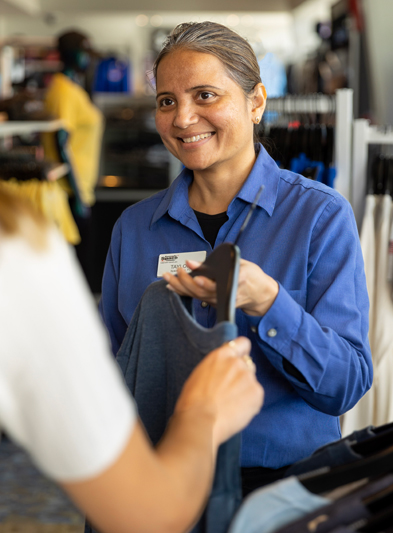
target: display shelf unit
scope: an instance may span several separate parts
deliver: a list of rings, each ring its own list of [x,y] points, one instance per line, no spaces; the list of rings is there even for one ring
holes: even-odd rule
[[[65,124],[60,120],[52,120],[50,121],[8,121],[0,123],[0,138],[9,137],[17,135],[23,135],[35,133],[46,132],[53,132],[63,128]]]
[[[97,202],[126,202],[135,203],[139,201],[149,197],[160,191],[162,189],[135,189],[137,190],[130,189],[128,190],[112,188],[96,188],[96,198]]]

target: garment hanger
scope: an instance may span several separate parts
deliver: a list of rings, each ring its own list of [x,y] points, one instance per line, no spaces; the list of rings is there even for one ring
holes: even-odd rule
[[[231,243],[223,243],[213,250],[213,251],[201,265],[190,273],[190,277],[201,276],[206,277],[216,282],[217,286],[217,303],[216,307],[217,315],[217,322],[229,321],[235,323],[235,308],[240,260],[240,249],[235,245]]]
[[[240,250],[236,243],[238,242],[246,227],[255,209],[258,200],[263,190],[263,184],[258,191],[243,223],[233,243],[223,243],[213,250],[213,251],[201,265],[190,273],[190,277],[201,276],[206,277],[216,282],[217,286],[217,303],[216,307],[217,315],[217,323],[227,321],[235,323],[236,298],[240,260]]]
[[[366,478],[374,478],[393,471],[393,446],[389,446],[378,453],[358,460],[346,465],[339,466],[332,468],[326,467],[313,472],[308,473],[298,476],[299,480],[306,489],[316,494],[319,494],[330,491],[347,484]]]

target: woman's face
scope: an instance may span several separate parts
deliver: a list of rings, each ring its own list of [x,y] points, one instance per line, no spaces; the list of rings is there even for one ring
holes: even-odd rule
[[[229,77],[222,62],[214,55],[186,50],[179,50],[166,55],[159,64],[157,72],[157,100],[156,127],[167,149],[188,168],[194,170],[218,169],[226,167],[235,168],[237,163],[249,164],[248,158],[255,157],[253,143],[253,123],[254,115],[252,99],[246,98],[240,86]]]

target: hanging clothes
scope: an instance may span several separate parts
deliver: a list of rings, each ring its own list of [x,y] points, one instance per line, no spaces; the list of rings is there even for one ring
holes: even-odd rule
[[[374,339],[373,362],[375,371],[373,388],[375,396],[374,410],[375,426],[393,421],[393,392],[392,388],[393,378],[393,305],[387,271],[388,267],[388,257],[389,243],[392,219],[392,197],[386,193],[381,199],[381,213],[376,232],[376,255],[377,259],[375,275],[374,314]]]
[[[375,284],[376,250],[375,222],[379,211],[379,196],[370,193],[366,198],[365,212],[360,235],[360,242],[364,260],[366,281],[370,304],[369,313],[369,339],[372,357],[374,353],[374,326],[375,322],[374,311],[375,293],[374,295]],[[374,416],[374,385],[360,400],[352,409],[343,415],[341,423],[342,429],[342,435],[346,436],[359,429],[375,423]]]
[[[91,101],[86,91],[76,83],[61,73],[56,73],[53,77],[45,98],[45,109],[53,116],[63,121],[65,130],[69,133],[69,140],[68,144],[70,159],[82,200],[86,205],[90,206],[95,202],[94,190],[98,177],[100,149],[104,122],[102,113]],[[46,158],[51,161],[59,162],[59,155],[54,133],[43,133],[42,138]],[[70,195],[74,194],[66,179],[62,179],[60,183]]]
[[[2,186],[32,202],[38,211],[42,213],[48,221],[55,223],[68,243],[75,245],[80,242],[80,235],[69,206],[68,197],[64,190],[59,186],[58,182],[49,182],[36,179],[30,179],[26,181],[21,181],[11,178],[10,180],[2,181]]]
[[[146,290],[132,318],[117,356],[117,360],[125,377],[126,383],[135,399],[140,417],[153,444],[157,444],[163,434],[174,409],[184,383],[192,371],[208,352],[237,337],[237,326],[230,322],[219,322],[212,328],[205,328],[198,324],[192,315],[192,298],[182,298],[167,289],[165,281],[159,281],[150,285]],[[203,515],[190,533],[226,533],[232,518],[242,500],[240,469],[240,433],[219,447],[215,475],[212,490]],[[94,531],[90,526],[86,525],[85,533],[90,533]]]
[[[361,521],[365,522],[372,517],[372,513],[365,502],[382,491],[390,488],[393,484],[393,474],[388,474],[380,479],[366,484],[344,496],[337,499],[331,503],[303,516],[299,520],[292,522],[281,528],[272,530],[278,533],[302,533],[306,532],[319,533],[336,533],[336,528],[343,526],[349,526]],[[329,499],[330,493],[324,496]],[[251,530],[244,530],[245,533]],[[352,527],[350,531],[355,531]]]
[[[296,477],[293,476],[287,479],[282,480],[257,490],[250,494],[244,502],[232,523],[228,533],[272,533],[281,527],[298,519],[311,512],[328,505],[332,502],[329,499],[313,494],[303,487]]]
[[[344,436],[359,428],[369,425],[379,426],[393,421],[393,395],[392,391],[393,373],[393,305],[391,284],[389,280],[389,253],[392,228],[392,198],[390,194],[378,195],[369,194],[366,199],[366,208],[361,233],[361,243],[365,264],[366,279],[370,302],[370,328],[369,335],[374,371],[374,378],[372,387],[353,409],[344,414],[342,422],[342,432]]]
[[[129,62],[120,60],[115,57],[110,57],[101,61],[98,66],[96,72],[94,87],[94,92],[128,93],[131,92],[130,82],[131,76],[131,70]]]

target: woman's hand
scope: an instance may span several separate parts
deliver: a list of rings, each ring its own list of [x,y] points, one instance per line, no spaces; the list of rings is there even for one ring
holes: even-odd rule
[[[255,366],[250,356],[251,344],[246,337],[238,337],[237,339],[225,344],[208,354],[190,375],[184,386],[175,408],[175,416],[181,416],[188,413],[193,421],[203,416],[210,415],[214,420],[214,443],[215,447],[246,427],[254,416],[259,412],[262,406],[264,394],[263,388],[255,378]]]
[[[241,259],[236,300],[236,307],[241,309],[246,313],[252,316],[262,316],[269,310],[275,299],[279,291],[278,283],[272,278],[263,272],[259,266],[251,262]],[[216,291],[216,283],[206,277],[200,276],[193,278],[183,269],[179,268],[177,272],[177,276],[167,273],[163,277],[168,283],[168,288],[182,296],[189,296],[200,300],[205,301],[211,305],[215,306],[217,302]],[[192,271],[200,266],[200,263],[193,261],[187,261],[187,265]]]

